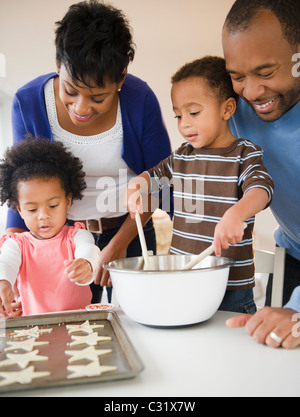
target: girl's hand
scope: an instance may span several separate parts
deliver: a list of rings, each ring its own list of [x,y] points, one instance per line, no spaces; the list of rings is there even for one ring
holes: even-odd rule
[[[15,317],[19,317],[21,316],[23,312],[22,311],[22,304],[20,300],[16,301],[15,300],[12,304],[12,313],[8,316],[12,318]]]
[[[241,220],[230,214],[229,210],[221,220],[215,228],[214,241],[215,252],[216,256],[220,257],[223,249],[228,249],[230,245],[235,245],[243,240],[245,225],[244,221]]]
[[[1,282],[0,280],[0,315],[2,315],[5,317],[14,317],[14,313],[16,309],[16,305],[14,292],[12,287],[10,283],[7,281],[2,280]]]
[[[70,280],[71,282],[76,283],[82,285],[86,284],[90,282],[93,276],[93,273],[91,265],[87,260],[83,259],[76,259],[72,261],[66,260],[64,262],[65,268],[66,266],[65,272]]]

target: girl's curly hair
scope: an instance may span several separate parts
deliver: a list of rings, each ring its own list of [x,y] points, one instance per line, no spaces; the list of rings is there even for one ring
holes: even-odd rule
[[[0,163],[0,201],[2,205],[7,202],[8,206],[16,207],[18,204],[18,183],[36,178],[43,179],[56,178],[60,179],[62,187],[65,191],[66,195],[72,194],[72,199],[82,199],[83,195],[82,192],[86,188],[85,177],[85,172],[82,170],[83,166],[80,160],[67,150],[61,142],[51,142],[47,139],[38,138],[28,135],[25,140],[22,140],[19,144],[8,149]]]

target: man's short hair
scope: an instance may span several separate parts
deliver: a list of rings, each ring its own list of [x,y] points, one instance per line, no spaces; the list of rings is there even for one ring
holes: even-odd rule
[[[284,38],[289,42],[292,47],[297,46],[300,42],[300,0],[237,0],[233,5],[226,19],[225,24],[226,29],[231,33],[243,31],[249,28],[253,20],[260,11],[267,10],[271,11],[278,19],[281,25]]]

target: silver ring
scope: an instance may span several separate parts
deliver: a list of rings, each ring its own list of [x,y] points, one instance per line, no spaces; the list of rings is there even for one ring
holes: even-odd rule
[[[278,336],[275,332],[271,332],[270,335],[271,339],[273,339],[273,340],[281,345],[283,341],[283,339]]]

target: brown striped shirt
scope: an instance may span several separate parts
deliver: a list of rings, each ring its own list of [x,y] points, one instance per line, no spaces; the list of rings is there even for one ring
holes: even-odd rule
[[[272,200],[274,184],[262,162],[263,150],[248,140],[238,139],[230,147],[221,149],[211,149],[207,148],[195,149],[189,144],[185,143],[170,156],[148,172],[151,178],[152,187],[162,189],[167,183],[173,187],[174,199],[174,223],[171,253],[176,254],[198,254],[204,250],[213,243],[215,227],[227,210],[240,200],[246,192],[253,188],[264,188],[269,194],[269,206]],[[254,267],[253,234],[254,217],[247,220],[248,225],[242,242],[223,251],[221,255],[236,260],[235,266],[231,268],[228,285],[228,289],[233,290],[251,288],[255,286]]]

